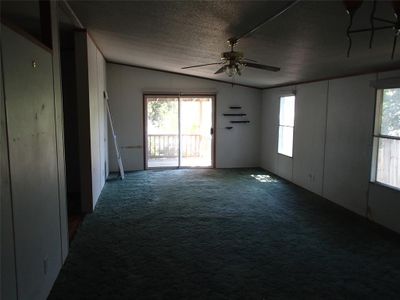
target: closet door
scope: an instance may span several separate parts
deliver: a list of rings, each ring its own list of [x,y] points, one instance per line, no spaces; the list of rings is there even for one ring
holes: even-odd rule
[[[60,214],[58,196],[58,184],[54,102],[52,60],[52,56],[50,52],[2,25],[2,47],[6,112],[9,150],[10,170],[14,226],[18,295],[18,299],[45,299],[48,294],[61,266]]]

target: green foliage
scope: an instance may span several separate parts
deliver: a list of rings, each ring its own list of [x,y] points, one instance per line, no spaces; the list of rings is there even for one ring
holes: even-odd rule
[[[173,111],[176,105],[176,103],[172,101],[165,101],[157,99],[158,100],[149,102],[148,109],[148,117],[154,126],[159,128],[163,126],[163,124],[166,115]]]
[[[387,135],[400,136],[400,89],[385,89],[383,95],[382,110],[382,114],[381,133]]]

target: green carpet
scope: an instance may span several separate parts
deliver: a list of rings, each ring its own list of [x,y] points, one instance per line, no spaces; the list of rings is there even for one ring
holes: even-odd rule
[[[189,170],[143,171],[129,173],[124,181],[116,180],[107,183],[94,213],[87,216],[71,246],[69,256],[51,292],[50,299],[300,299],[400,299],[400,240],[399,236],[305,190],[272,176],[259,169],[234,169],[216,170]]]

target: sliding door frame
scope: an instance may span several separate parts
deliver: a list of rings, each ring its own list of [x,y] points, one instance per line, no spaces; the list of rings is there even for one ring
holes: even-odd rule
[[[188,168],[216,168],[216,107],[217,95],[210,93],[204,94],[206,93],[143,93],[143,115],[142,113],[143,121],[143,165],[145,170],[151,169],[155,168],[149,168],[147,162],[147,97],[174,97],[178,98],[178,119],[179,144],[179,148],[178,167],[159,167],[156,169],[165,169]],[[211,161],[211,167],[191,167],[181,166],[181,156],[180,141],[181,137],[180,110],[180,97],[207,97],[212,98],[212,126],[210,130],[212,129]]]
[[[147,98],[150,97],[174,97],[178,99],[178,118],[180,119],[179,116],[179,105],[180,107],[179,101],[179,97],[180,97],[179,93],[144,93],[143,96],[143,116],[142,114],[143,120],[143,148],[144,170],[153,169],[155,168],[150,168],[148,167],[147,158],[147,145],[148,147],[147,138]],[[180,164],[180,144],[179,142],[178,157],[178,165],[177,167],[171,166],[173,167],[161,167],[156,169],[174,169],[179,168]],[[180,120],[179,120],[178,121],[178,136],[180,136],[180,123],[179,125]]]

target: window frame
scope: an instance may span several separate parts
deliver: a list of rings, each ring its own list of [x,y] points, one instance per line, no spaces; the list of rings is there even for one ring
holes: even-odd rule
[[[372,140],[372,152],[371,171],[370,182],[374,184],[380,185],[394,190],[400,191],[400,187],[397,187],[377,180],[378,167],[379,145],[380,139],[396,140],[400,141],[400,137],[381,134],[382,117],[383,97],[384,90],[391,89],[400,89],[400,85],[399,87],[376,87],[376,95],[375,102],[373,131]]]
[[[284,156],[288,158],[293,159],[294,151],[294,140],[295,128],[295,124],[296,112],[295,114],[296,108],[296,94],[294,93],[289,93],[287,94],[281,94],[279,97],[279,111],[277,129],[278,140],[277,143],[277,154],[280,155]],[[281,125],[280,114],[281,116],[281,102],[282,98],[286,98],[287,97],[294,97],[294,105],[293,110],[294,114],[293,119],[293,126],[285,125]],[[292,155],[290,156],[286,154],[279,152],[279,143],[280,137],[279,133],[281,127],[290,128],[292,128],[293,133],[292,136]]]

